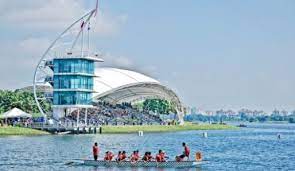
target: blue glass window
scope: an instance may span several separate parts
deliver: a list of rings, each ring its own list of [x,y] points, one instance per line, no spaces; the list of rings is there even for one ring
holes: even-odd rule
[[[94,74],[94,62],[90,60],[80,59],[54,59],[54,73],[81,73]]]
[[[87,105],[91,104],[92,93],[82,92],[54,92],[54,105],[76,105],[78,104]]]
[[[87,89],[92,90],[93,88],[93,77],[85,76],[66,75],[60,76],[62,75],[55,75],[54,78],[54,89]]]

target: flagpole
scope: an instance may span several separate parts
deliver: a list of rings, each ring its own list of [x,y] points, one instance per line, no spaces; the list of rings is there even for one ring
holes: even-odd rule
[[[87,56],[91,55],[90,54],[90,23],[89,21],[87,30],[88,32],[87,31],[88,37],[88,46],[87,49],[88,47],[87,52],[88,53]]]

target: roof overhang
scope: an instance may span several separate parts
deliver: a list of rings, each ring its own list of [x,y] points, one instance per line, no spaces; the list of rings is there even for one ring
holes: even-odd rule
[[[142,100],[150,98],[155,98],[164,99],[170,101],[176,105],[178,111],[182,112],[182,104],[179,98],[172,90],[165,86],[160,84],[161,83],[149,82],[140,82],[136,83],[133,83],[124,85],[94,96],[94,101],[96,101],[100,100],[110,102],[108,103],[116,104],[124,102],[132,102],[140,100]]]

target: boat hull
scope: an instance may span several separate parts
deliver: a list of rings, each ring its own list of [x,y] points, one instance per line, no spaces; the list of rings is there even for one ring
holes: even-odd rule
[[[194,161],[187,161],[179,162],[173,161],[161,162],[157,162],[153,161],[149,162],[140,161],[136,162],[124,161],[119,162],[115,161],[100,161],[88,160],[84,160],[84,165],[93,166],[112,167],[149,167],[168,168],[181,168],[196,167],[198,166],[203,162],[199,161],[200,162]]]

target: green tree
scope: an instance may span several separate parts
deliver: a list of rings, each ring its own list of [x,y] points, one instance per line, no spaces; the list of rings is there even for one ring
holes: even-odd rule
[[[21,91],[15,90],[17,91],[1,90],[0,91],[0,113],[6,112],[7,111],[11,109],[16,107],[28,113],[39,113],[39,111],[36,103],[34,97],[33,93]],[[50,106],[51,106],[49,101],[44,100],[41,103],[42,108],[47,112],[50,111]],[[41,94],[38,95],[42,96]]]
[[[175,109],[175,105],[172,103],[166,100],[158,99],[146,99],[143,103],[143,109],[155,112],[162,114],[176,113]]]

